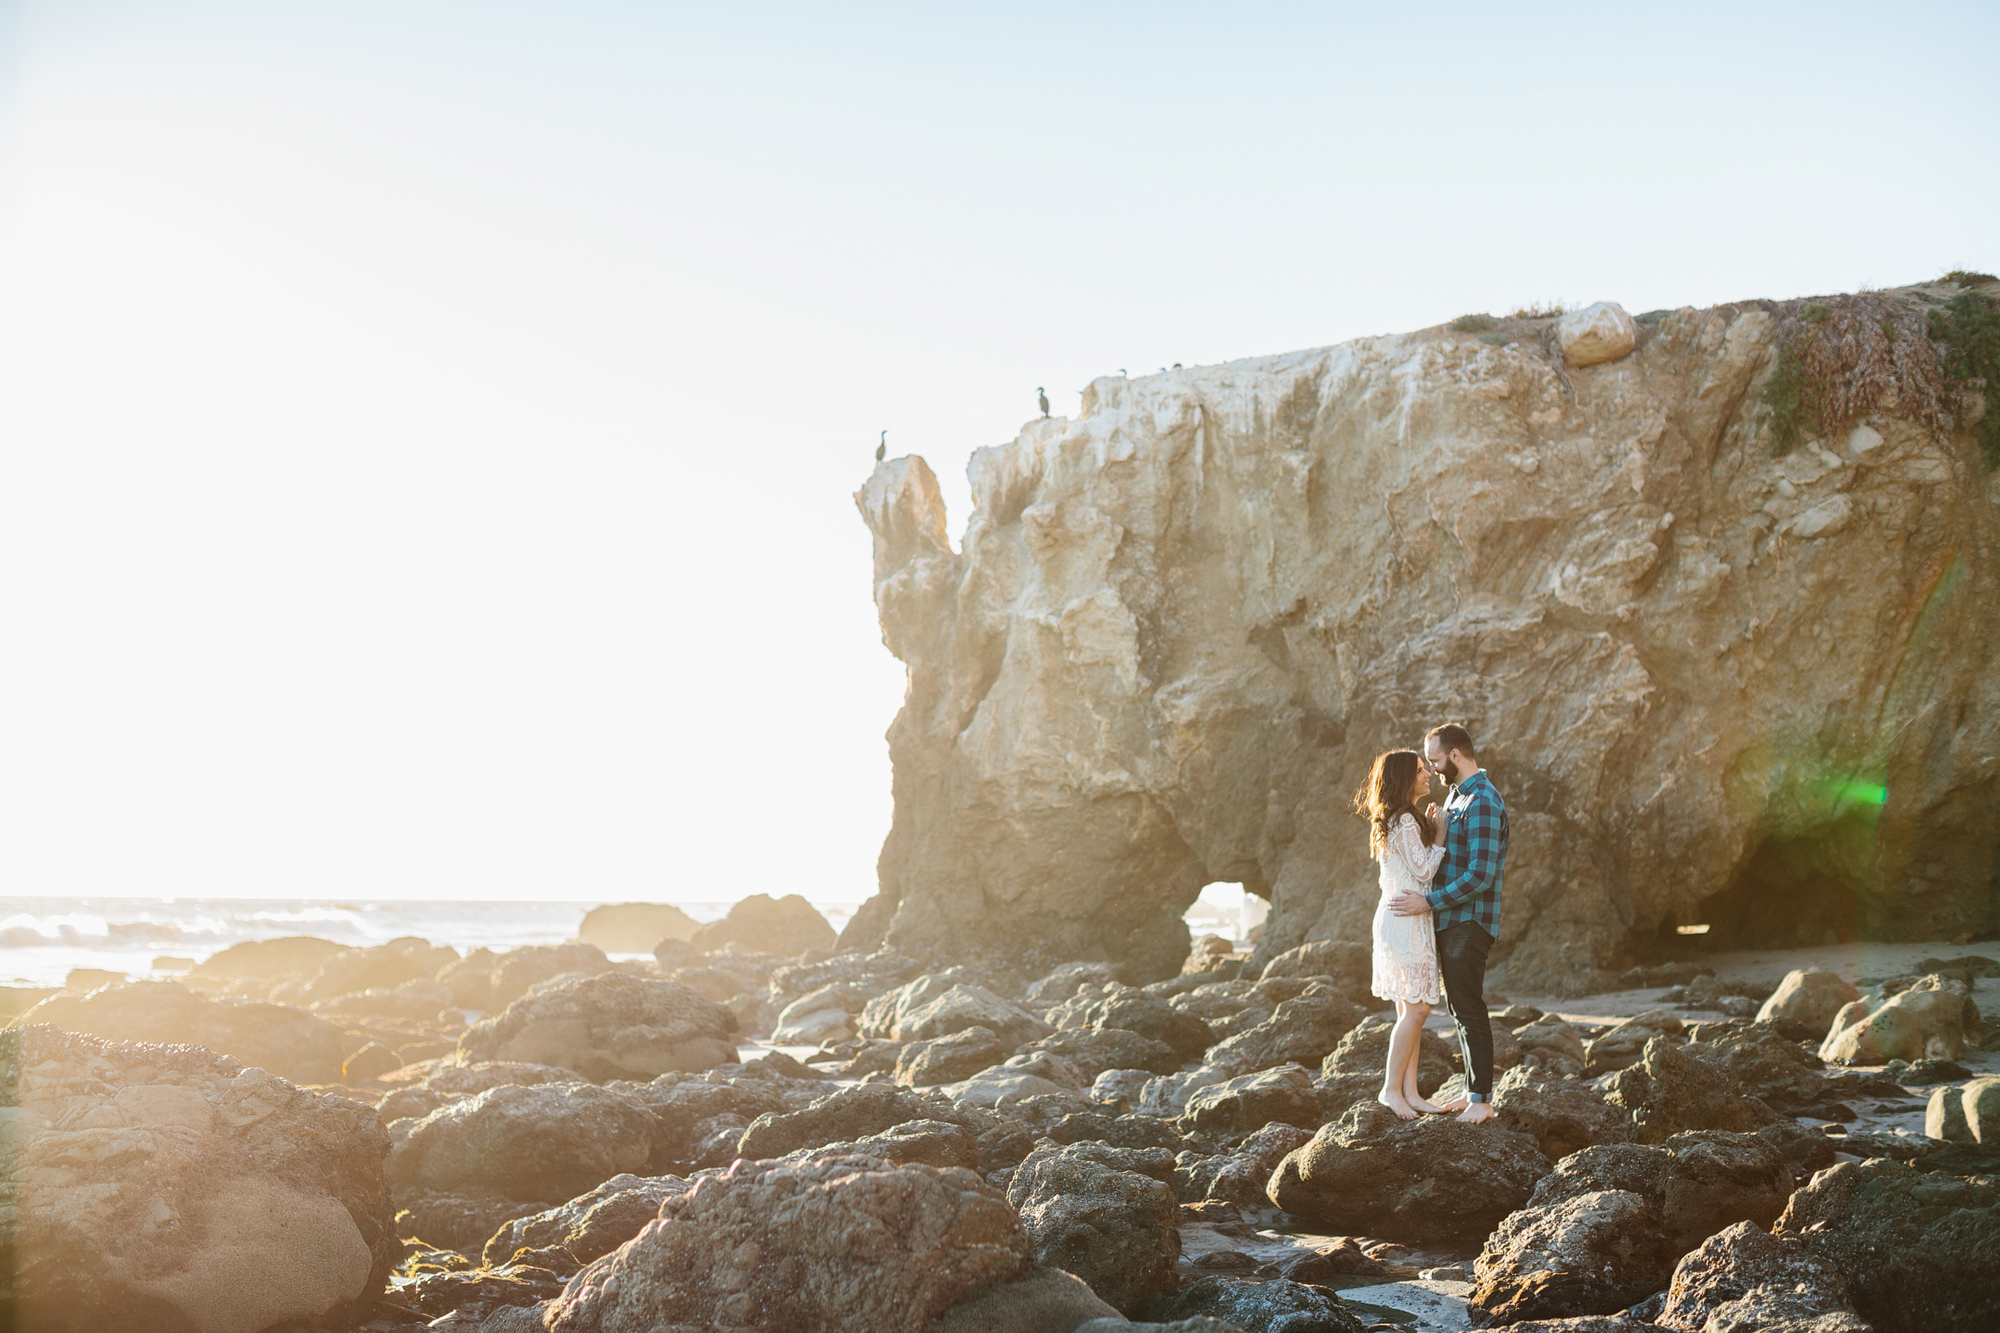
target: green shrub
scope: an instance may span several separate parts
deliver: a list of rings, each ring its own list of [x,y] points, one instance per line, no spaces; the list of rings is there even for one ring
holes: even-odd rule
[[[1761,400],[1771,413],[1772,453],[1774,457],[1784,457],[1802,440],[1808,393],[1804,351],[1801,339],[1780,347],[1777,364],[1762,393]]]
[[[1658,309],[1645,312],[1636,317],[1636,323],[1643,325],[1650,325],[1660,323],[1676,311],[1670,309]]]
[[[1481,333],[1493,328],[1496,322],[1491,315],[1483,313],[1461,315],[1450,321],[1449,327],[1455,331],[1463,333]]]
[[[1832,309],[1824,304],[1814,302],[1809,302],[1799,311],[1799,318],[1816,325],[1824,325],[1832,318]]]
[[[1558,317],[1565,313],[1565,308],[1561,302],[1557,301],[1536,305],[1525,305],[1510,313],[1508,318],[1522,320],[1538,320]]]
[[[1960,269],[1954,269],[1947,272],[1940,278],[1941,282],[1952,283],[1963,286],[1971,286],[1998,281],[1994,275],[1980,272]]]
[[[1491,333],[1480,336],[1479,341],[1486,345],[1497,347],[1503,347],[1511,344],[1514,339],[1503,333]]]
[[[1944,346],[1943,371],[1964,389],[1967,381],[1981,380],[1988,397],[1986,414],[1973,430],[1989,471],[2000,463],[2000,405],[1992,400],[2000,388],[2000,303],[1977,292],[1965,291],[1952,298],[1943,311],[1929,311],[1928,330],[1931,338]]]

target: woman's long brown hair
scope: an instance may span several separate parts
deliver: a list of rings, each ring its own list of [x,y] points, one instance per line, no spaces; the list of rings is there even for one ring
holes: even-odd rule
[[[1413,788],[1421,768],[1421,758],[1415,751],[1399,750],[1382,753],[1374,762],[1367,781],[1355,795],[1353,808],[1370,823],[1370,853],[1379,857],[1390,831],[1401,815],[1406,812],[1415,816],[1425,847],[1435,844],[1435,832],[1430,821],[1409,802],[1408,795]]]

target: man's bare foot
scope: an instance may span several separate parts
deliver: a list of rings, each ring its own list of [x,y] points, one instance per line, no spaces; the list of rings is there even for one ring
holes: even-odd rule
[[[1457,1117],[1460,1122],[1471,1124],[1480,1123],[1493,1117],[1495,1113],[1490,1103],[1482,1102],[1468,1102],[1463,1110]]]
[[[1394,1112],[1399,1118],[1407,1121],[1416,1119],[1418,1114],[1403,1097],[1400,1093],[1379,1092],[1376,1098],[1378,1102]]]

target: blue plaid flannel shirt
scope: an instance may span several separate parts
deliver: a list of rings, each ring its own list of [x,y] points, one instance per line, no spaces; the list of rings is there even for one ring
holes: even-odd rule
[[[1504,865],[1510,831],[1504,803],[1483,770],[1462,781],[1446,804],[1446,850],[1427,898],[1432,908],[1434,929],[1440,930],[1465,921],[1473,921],[1497,939]]]

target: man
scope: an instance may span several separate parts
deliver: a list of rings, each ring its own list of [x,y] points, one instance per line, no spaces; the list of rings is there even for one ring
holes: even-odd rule
[[[1391,909],[1401,916],[1432,912],[1439,960],[1449,1011],[1457,1022],[1469,1093],[1458,1120],[1477,1124],[1492,1117],[1493,1042],[1483,988],[1487,957],[1498,931],[1502,879],[1510,832],[1504,803],[1480,764],[1469,731],[1457,724],[1445,724],[1427,733],[1423,750],[1425,767],[1453,789],[1441,812],[1445,821],[1445,853],[1428,895],[1405,890],[1397,894]],[[1441,809],[1433,804],[1427,813],[1436,820]]]

